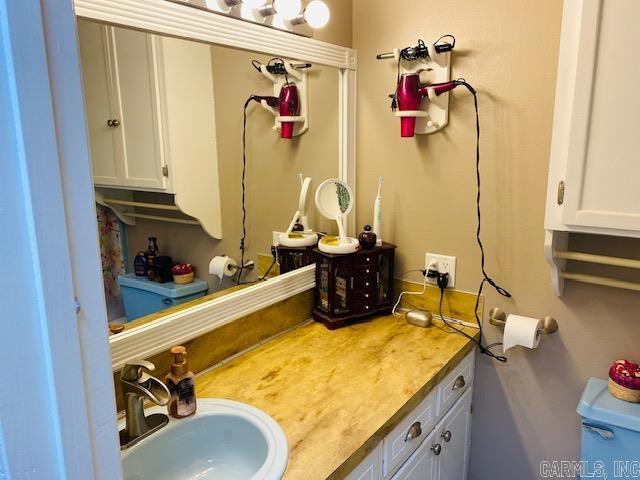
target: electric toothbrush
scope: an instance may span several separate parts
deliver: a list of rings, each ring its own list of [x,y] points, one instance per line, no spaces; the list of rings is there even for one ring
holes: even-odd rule
[[[379,178],[379,183],[377,195],[374,205],[374,209],[373,230],[376,236],[376,246],[381,246],[382,244],[381,230],[382,216],[382,205],[381,190],[384,179],[381,175]]]

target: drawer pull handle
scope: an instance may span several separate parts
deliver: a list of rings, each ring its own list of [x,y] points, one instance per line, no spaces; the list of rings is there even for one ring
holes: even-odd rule
[[[451,431],[445,431],[445,432],[441,434],[441,436],[444,440],[446,443],[450,442],[452,438],[452,434]]]
[[[466,383],[465,379],[463,375],[459,375],[456,379],[452,388],[453,391],[461,389],[465,387]]]
[[[111,128],[118,127],[119,127],[121,123],[120,122],[118,119],[109,119],[107,122],[108,127],[113,127]]]
[[[166,305],[172,305],[172,303],[173,303],[171,299],[167,298],[163,298],[162,301],[163,304]]]
[[[441,445],[439,444],[434,444],[433,446],[432,444],[431,450],[436,456],[440,454],[441,452]]]
[[[418,437],[422,434],[421,424],[420,422],[416,422],[411,425],[405,437],[405,442],[412,440]]]
[[[599,427],[585,423],[582,426],[583,429],[589,432],[599,435],[602,439],[607,440],[614,440],[615,436],[614,432],[605,428]]]

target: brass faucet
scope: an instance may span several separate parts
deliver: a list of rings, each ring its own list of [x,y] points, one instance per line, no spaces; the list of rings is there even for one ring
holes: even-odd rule
[[[143,405],[145,400],[149,400],[158,405],[166,405],[170,398],[170,392],[162,381],[148,374],[144,370],[151,372],[155,370],[155,364],[144,360],[133,360],[126,363],[121,371],[121,380],[122,390],[125,406],[126,424],[124,429],[120,431],[120,449],[124,450],[134,445],[139,441],[165,426],[169,420],[166,414],[152,414],[146,418]]]

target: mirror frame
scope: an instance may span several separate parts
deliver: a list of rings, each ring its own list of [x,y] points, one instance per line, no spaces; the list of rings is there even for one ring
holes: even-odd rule
[[[162,0],[73,0],[77,17],[154,33],[198,41],[215,45],[266,54],[339,68],[339,139],[338,178],[349,184],[355,195],[355,173],[356,85],[357,55],[355,50],[246,22],[220,14]],[[147,358],[174,345],[188,341],[244,316],[315,287],[315,266],[311,265],[273,278],[267,281],[178,312],[110,337],[112,368],[115,372],[132,358]],[[355,235],[355,214],[348,218],[347,232],[351,235]]]

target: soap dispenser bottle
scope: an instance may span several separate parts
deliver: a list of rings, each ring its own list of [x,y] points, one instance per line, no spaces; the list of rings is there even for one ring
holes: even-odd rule
[[[183,418],[194,414],[196,410],[195,383],[195,377],[193,373],[189,371],[186,356],[187,355],[185,347],[181,346],[173,346],[170,351],[172,357],[172,362],[170,372],[166,377],[165,382],[171,395],[170,399],[167,406],[169,415],[175,418]]]

